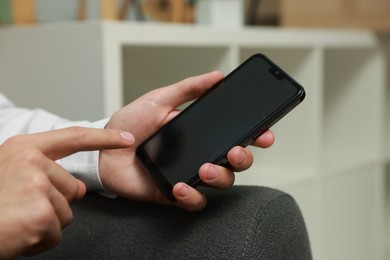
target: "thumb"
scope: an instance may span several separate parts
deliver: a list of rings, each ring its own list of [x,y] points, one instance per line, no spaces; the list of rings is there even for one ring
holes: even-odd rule
[[[74,200],[80,200],[85,196],[87,189],[85,183],[79,180],[77,180],[78,184],[78,190],[74,198]]]
[[[158,104],[167,105],[175,107],[179,106],[189,101],[196,99],[213,86],[224,78],[224,75],[218,71],[214,71],[209,73],[187,78],[181,81],[171,85],[164,88],[164,91],[159,92],[158,94],[153,97]],[[153,91],[149,93],[154,93]]]

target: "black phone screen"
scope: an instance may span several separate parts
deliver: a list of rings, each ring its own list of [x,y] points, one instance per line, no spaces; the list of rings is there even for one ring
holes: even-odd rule
[[[245,146],[257,135],[271,126],[286,110],[290,104],[296,103],[295,98],[300,102],[303,98],[303,88],[265,56],[258,54],[250,58],[210,90],[181,113],[174,119],[141,145],[139,153],[141,160],[151,174],[163,178],[172,185],[181,181],[189,183],[196,182],[199,168],[205,162],[220,163],[231,148],[237,145]]]

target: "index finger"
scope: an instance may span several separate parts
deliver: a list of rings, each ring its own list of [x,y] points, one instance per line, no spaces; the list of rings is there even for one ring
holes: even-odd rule
[[[274,133],[270,130],[268,130],[263,133],[256,139],[253,141],[252,145],[255,146],[262,148],[267,148],[273,145],[274,141],[275,141],[275,137]]]
[[[56,160],[80,151],[88,151],[106,149],[128,148],[134,143],[134,137],[130,133],[118,130],[110,129],[99,129],[80,127],[70,127],[62,129],[49,131],[25,136],[29,139],[27,144],[31,145],[38,149],[49,158],[52,160]]]

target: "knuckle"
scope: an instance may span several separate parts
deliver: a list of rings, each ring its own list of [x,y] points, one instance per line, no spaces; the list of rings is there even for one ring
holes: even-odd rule
[[[31,181],[30,186],[34,186],[37,184],[42,184],[48,181],[45,172],[45,166],[47,158],[44,156],[40,150],[34,148],[30,148],[21,152],[14,157],[14,161],[19,164],[23,173],[24,171],[25,176],[29,176],[29,180]]]
[[[31,190],[38,192],[40,192],[46,195],[49,194],[52,187],[50,181],[46,175],[42,174],[32,174],[29,181],[30,181],[30,184],[29,185]]]
[[[16,147],[25,146],[29,141],[29,136],[27,135],[17,135],[9,138],[2,144],[6,146]]]
[[[48,200],[42,199],[40,200],[35,200],[34,205],[34,211],[29,214],[29,219],[27,223],[26,221],[25,227],[26,233],[30,235],[30,244],[36,244],[40,242],[44,236],[46,232],[51,226],[54,221],[55,215],[54,209]]]
[[[33,213],[29,214],[29,220],[25,227],[26,237],[31,249],[36,249],[44,245],[45,248],[52,248],[60,242],[61,238],[60,234],[61,230],[55,223],[57,222],[56,218],[57,218],[55,211],[51,203],[46,199],[42,199],[40,200],[36,200],[34,204],[34,209]],[[50,237],[50,241],[46,241],[48,233],[51,233]]]
[[[40,227],[40,229],[44,230],[52,223],[54,218],[56,217],[55,212],[51,204],[48,200],[44,199],[40,200],[40,201],[35,203],[35,207],[37,214],[35,214],[33,218],[32,216],[32,221],[37,226],[35,227]]]
[[[19,160],[21,160],[21,162],[31,165],[37,166],[41,166],[44,161],[44,156],[40,150],[35,148],[30,148],[25,150],[19,154]]]
[[[52,204],[48,198],[41,197],[41,199],[35,200],[34,205],[34,211],[29,217],[29,227],[27,228],[33,236],[32,236],[36,241],[41,240],[48,230],[53,228],[56,224],[54,223],[59,223],[58,230],[59,231],[69,225],[73,220],[73,213],[68,203],[64,199],[63,203],[58,203],[55,205]]]
[[[41,170],[42,166],[36,164],[42,164],[38,157],[35,157],[36,155],[32,153],[32,155],[27,155],[23,157],[21,157],[26,159],[24,163],[26,165],[28,165],[30,170],[27,172],[25,172],[24,176],[26,177],[26,181],[28,181],[28,187],[24,187],[31,192],[33,192],[39,194],[43,194],[47,196],[53,187],[51,182],[49,178],[46,174],[46,173]]]

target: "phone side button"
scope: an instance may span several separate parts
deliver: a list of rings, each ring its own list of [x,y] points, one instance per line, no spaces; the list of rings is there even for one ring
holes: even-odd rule
[[[218,163],[217,164],[223,167],[227,168],[232,169],[232,168],[227,158],[226,157],[223,159]]]
[[[269,129],[267,128],[266,130],[262,131],[254,136],[253,139],[254,140],[255,140],[259,137],[265,132]]]
[[[255,138],[248,138],[248,139],[242,142],[242,144],[240,144],[240,146],[245,147],[246,147],[251,144],[252,144],[252,143]]]
[[[228,163],[228,159],[226,157],[224,158],[219,162],[216,164],[223,166]]]

